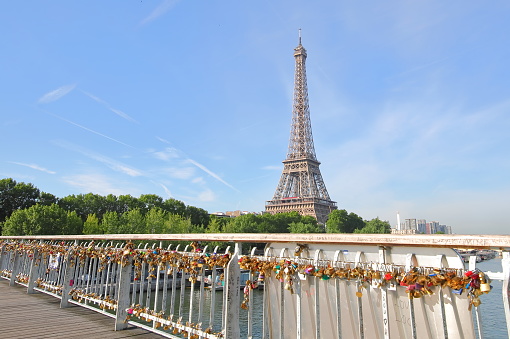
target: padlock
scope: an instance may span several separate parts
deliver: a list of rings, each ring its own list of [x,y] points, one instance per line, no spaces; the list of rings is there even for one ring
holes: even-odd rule
[[[486,292],[486,293],[490,291],[491,289],[491,287],[489,283],[485,282],[486,283],[481,283],[480,286],[480,291],[482,292]]]
[[[472,302],[473,306],[477,307],[481,304],[481,300],[477,297],[476,297],[472,299]]]

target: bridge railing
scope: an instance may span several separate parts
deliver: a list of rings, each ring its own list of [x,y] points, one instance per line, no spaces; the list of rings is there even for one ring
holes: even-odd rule
[[[502,279],[503,321],[510,338],[509,278],[510,274],[510,236],[422,235],[288,234],[188,234],[142,235],[125,235],[0,237],[0,276],[13,284],[26,285],[28,293],[43,292],[61,299],[61,308],[75,303],[116,319],[115,330],[121,330],[131,324],[171,338],[403,338],[483,338],[481,304],[491,288],[491,280]],[[472,256],[468,266],[453,249],[493,249],[503,253],[502,272],[481,272],[476,267],[476,257]],[[222,248],[204,245],[213,242],[229,243]],[[249,247],[246,243],[262,245],[257,249]]]

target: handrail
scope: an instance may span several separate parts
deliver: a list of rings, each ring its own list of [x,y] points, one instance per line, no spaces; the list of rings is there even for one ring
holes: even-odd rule
[[[276,233],[191,233],[187,234],[112,234],[90,235],[52,235],[30,236],[0,236],[0,239],[49,240],[95,240],[124,241],[128,240],[135,241],[139,240],[158,241],[212,241],[262,243],[284,243],[291,242],[325,244],[350,244],[384,246],[403,246],[449,248],[466,248],[510,250],[510,235],[473,235],[421,234],[405,235],[383,234],[342,234],[332,233],[310,234]]]
[[[26,286],[28,293],[41,292],[60,298],[62,308],[71,303],[93,309],[116,319],[116,329],[123,329],[129,324],[145,328],[170,338],[177,338],[174,333],[184,333],[197,338],[222,339],[246,337],[252,339],[252,321],[257,320],[262,327],[262,337],[277,335],[303,338],[312,335],[326,337],[340,333],[346,337],[368,338],[372,332],[390,339],[398,334],[414,338],[425,330],[432,337],[475,338],[472,315],[476,318],[477,338],[482,339],[481,311],[477,307],[484,298],[479,296],[491,290],[490,280],[501,279],[506,322],[510,336],[510,235],[404,235],[382,234],[239,234],[136,234],[0,236],[0,278],[8,280],[10,285],[19,284]],[[503,273],[481,272],[476,266],[476,256],[471,256],[468,270],[459,253],[450,248],[501,250]],[[200,242],[235,242],[234,251],[230,245],[224,253],[201,246]],[[264,255],[256,255],[255,249],[245,248],[246,255],[241,255],[242,243],[265,244]],[[247,310],[246,331],[240,336],[240,309]],[[163,246],[163,241],[180,241],[181,245]],[[260,283],[264,288],[264,292],[254,291]],[[192,242],[181,251],[182,242]],[[222,317],[215,316],[215,309],[222,312]],[[328,300],[338,300],[332,307]],[[256,307],[253,302],[262,299]]]

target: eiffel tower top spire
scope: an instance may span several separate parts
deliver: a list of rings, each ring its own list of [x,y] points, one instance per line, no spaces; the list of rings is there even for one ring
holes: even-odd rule
[[[299,45],[294,49],[295,65],[294,91],[293,108],[293,112],[291,129],[287,159],[302,159],[304,158],[317,161],[314,147],[311,124],[310,117],[307,86],[306,69],[305,63],[307,55],[306,49],[301,45],[301,30],[299,30]]]

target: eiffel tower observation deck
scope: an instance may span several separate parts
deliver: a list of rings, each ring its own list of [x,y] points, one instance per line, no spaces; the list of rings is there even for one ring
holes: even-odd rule
[[[306,216],[313,216],[321,224],[325,223],[330,212],[337,208],[336,203],[330,199],[319,168],[320,163],[316,157],[313,140],[309,108],[305,61],[307,57],[307,53],[301,42],[301,34],[299,34],[299,45],[294,49],[295,65],[295,76],[293,110],[291,129],[287,158],[283,161],[284,167],[279,183],[272,199],[266,202],[266,212],[272,214],[295,211]]]

